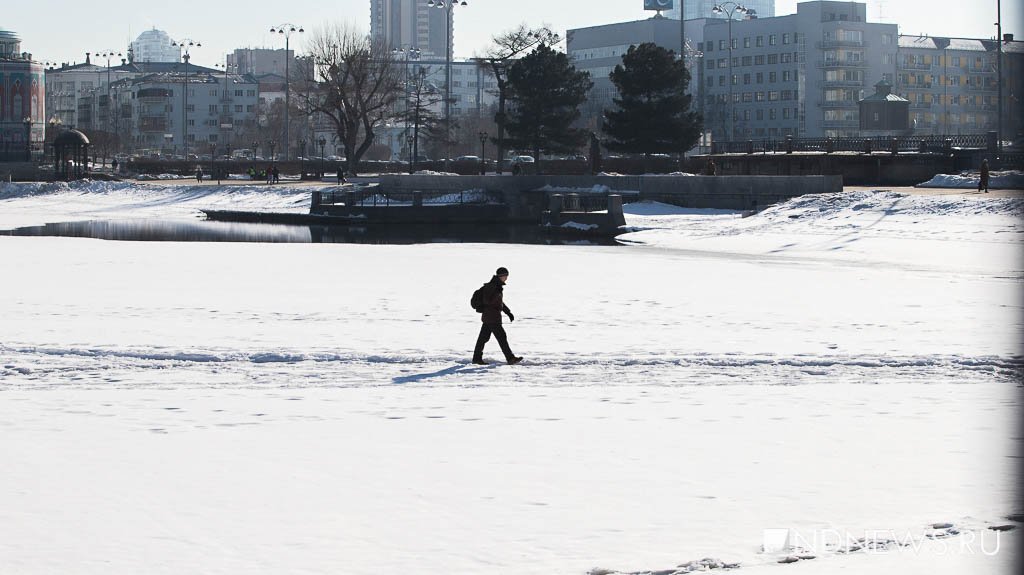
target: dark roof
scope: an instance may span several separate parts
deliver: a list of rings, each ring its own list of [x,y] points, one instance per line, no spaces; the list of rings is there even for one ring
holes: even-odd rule
[[[71,129],[63,132],[55,138],[54,143],[55,146],[62,146],[89,145],[90,141],[85,134],[75,129]]]
[[[119,71],[133,72],[143,74],[184,72],[185,66],[184,62],[133,62],[119,66],[113,67],[112,70]],[[222,73],[218,70],[190,63],[188,67],[189,73]]]

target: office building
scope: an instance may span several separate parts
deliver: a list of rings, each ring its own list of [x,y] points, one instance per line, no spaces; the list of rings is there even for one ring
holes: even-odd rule
[[[460,11],[461,7],[450,9],[443,9],[428,5],[426,0],[370,0],[370,34],[373,39],[382,41],[391,49],[419,49],[424,57],[445,58],[446,26],[446,17],[452,17],[452,37],[447,39],[450,46],[454,46],[454,13]]]

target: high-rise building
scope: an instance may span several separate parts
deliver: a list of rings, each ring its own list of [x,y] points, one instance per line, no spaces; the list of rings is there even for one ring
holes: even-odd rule
[[[154,28],[141,33],[136,40],[130,44],[132,62],[178,62],[180,58],[179,48],[172,46],[172,40],[166,32]]]
[[[424,56],[445,57],[446,24],[445,17],[452,17],[460,9],[438,8],[427,4],[427,0],[370,0],[371,37],[384,41],[391,49],[419,49]],[[452,38],[448,38],[449,45],[453,45]]]
[[[728,15],[724,13],[719,14],[714,12],[714,7],[722,2],[719,0],[675,0],[673,9],[666,12],[667,16],[678,20],[681,8],[685,8],[685,19],[690,20],[704,18],[714,18],[725,19]],[[748,15],[755,16],[759,18],[775,17],[775,0],[745,0],[747,1],[737,2],[749,10]],[[733,19],[747,16],[737,13]]]

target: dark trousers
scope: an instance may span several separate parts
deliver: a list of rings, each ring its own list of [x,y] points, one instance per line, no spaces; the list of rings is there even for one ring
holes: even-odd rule
[[[484,346],[490,339],[492,332],[501,347],[507,361],[514,356],[509,346],[507,339],[507,335],[501,323],[483,323],[478,337],[474,351],[473,359],[481,360]]]

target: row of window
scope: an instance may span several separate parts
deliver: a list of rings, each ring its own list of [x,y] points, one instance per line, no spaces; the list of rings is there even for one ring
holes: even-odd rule
[[[785,53],[738,57],[735,56],[731,58],[732,67],[771,65],[784,64],[803,61],[800,52],[785,52]],[[722,69],[729,67],[730,60],[727,58],[721,58],[717,59],[709,58],[706,61],[706,69],[713,69],[717,68]]]
[[[787,107],[779,109],[773,108],[752,110],[748,109],[738,110],[732,110],[733,121],[771,121],[780,119],[787,120],[799,118],[799,108],[794,108]],[[719,117],[728,117],[728,111],[721,110],[717,113]]]
[[[765,73],[758,72],[754,74],[746,73],[742,75],[742,83],[745,85],[758,84],[765,84]],[[797,70],[785,70],[781,72],[781,82],[797,82],[799,78]],[[773,84],[778,82],[780,76],[778,72],[768,72],[767,79],[769,84]],[[726,75],[719,75],[717,78],[717,86],[726,86]],[[705,84],[709,87],[715,86],[716,76],[708,76]],[[732,81],[732,85],[739,85],[740,81],[740,75],[734,73],[731,77]]]
[[[766,37],[763,34],[755,37],[731,38],[731,49],[738,49],[742,40],[742,47],[746,49],[754,47],[760,48],[765,46]],[[802,35],[798,32],[781,34],[782,45],[797,44]],[[777,34],[771,34],[767,36],[767,46],[773,46],[778,45],[780,36]],[[706,54],[714,51],[716,44],[714,40],[709,40],[704,43],[703,48]],[[723,39],[717,41],[717,46],[719,51],[724,51],[729,49],[728,41]]]
[[[246,97],[256,97],[256,90],[249,90],[235,89],[233,95],[236,97],[243,97],[243,95]],[[219,91],[216,89],[209,90],[209,95],[215,97],[219,95]],[[190,96],[194,96],[194,90],[190,89]],[[225,90],[225,95],[229,95],[230,90]]]
[[[787,101],[799,100],[799,92],[796,90],[782,90],[780,91],[764,91],[736,93],[732,94],[732,99],[733,103],[743,103]],[[706,97],[707,104],[722,103],[727,103],[729,100],[729,94],[713,94]]]

